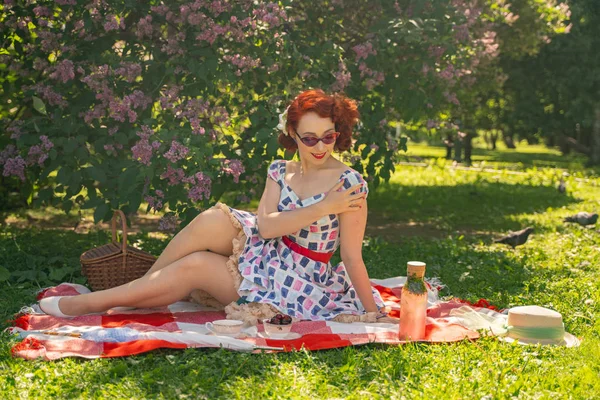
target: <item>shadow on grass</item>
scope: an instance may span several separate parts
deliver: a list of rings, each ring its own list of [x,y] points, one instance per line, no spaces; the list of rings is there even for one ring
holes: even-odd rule
[[[527,147],[521,148],[520,147],[514,150],[507,149],[497,150],[492,150],[481,148],[474,148],[472,152],[472,162],[479,162],[484,161],[515,164],[521,164],[526,167],[547,167],[580,169],[588,160],[584,155],[574,153],[568,155],[564,155],[547,152],[529,152]],[[446,151],[444,146],[429,145],[429,147],[436,149],[439,153],[439,157],[444,157]],[[398,159],[406,161],[413,161],[414,156],[404,156],[401,152]],[[419,159],[436,159],[437,157],[431,154],[418,155]]]
[[[550,208],[558,208],[581,201],[570,196],[561,194],[553,187],[483,181],[452,186],[425,186],[390,183],[382,185],[369,198],[369,218],[367,228],[367,235],[378,235],[395,242],[399,241],[408,236],[439,237],[446,237],[451,234],[469,234],[489,236],[493,233],[524,228],[514,218],[518,215],[540,213]]]
[[[477,246],[457,239],[431,240],[422,240],[422,238],[406,238],[400,246],[377,238],[372,238],[366,242],[363,248],[363,254],[370,278],[387,278],[406,274],[407,261],[417,260],[427,263],[426,277],[438,277],[446,287],[441,293],[442,296],[449,295],[475,302],[481,298],[487,299],[493,304],[500,307],[506,307],[514,297],[524,294],[526,282],[530,280],[532,275],[524,263],[528,257],[519,258],[514,256],[524,251],[520,248],[514,250],[497,247]]]

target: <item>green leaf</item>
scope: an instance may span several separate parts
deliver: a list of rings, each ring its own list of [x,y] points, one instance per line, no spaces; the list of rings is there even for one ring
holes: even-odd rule
[[[39,98],[35,96],[32,96],[34,109],[44,115],[47,115],[46,108],[44,102]]]
[[[64,213],[68,214],[70,210],[71,210],[73,206],[73,202],[70,200],[64,200],[62,203],[62,209],[66,212]]]
[[[142,196],[140,191],[134,191],[128,198],[129,202],[127,206],[127,213],[129,213],[133,212],[133,213],[137,212],[142,200]]]
[[[71,175],[71,177],[69,181],[68,186],[75,188],[79,187],[81,185],[82,175],[81,171],[74,171]]]
[[[85,169],[84,170],[84,171],[90,178],[95,180],[101,183],[105,183],[107,180],[107,176],[105,172],[101,167],[97,166],[92,166]]]
[[[7,281],[10,277],[11,274],[9,270],[2,266],[0,266],[0,282],[2,282]]]
[[[94,223],[96,224],[101,221],[104,220],[108,213],[109,213],[110,209],[109,205],[106,203],[104,203],[95,209],[94,214]]]
[[[65,267],[59,268],[52,268],[50,271],[49,278],[55,281],[59,281],[62,280],[71,273],[74,272],[73,268],[66,266]]]
[[[23,47],[20,41],[14,40],[13,43],[14,48],[16,52],[20,55],[23,55]]]
[[[135,185],[137,176],[138,176],[139,172],[138,168],[134,166],[129,166],[125,171],[125,172],[120,175],[118,179],[118,190],[123,193],[128,193],[135,189]]]
[[[70,176],[72,172],[68,167],[61,167],[58,172],[56,177],[56,181],[61,184],[66,185],[67,185],[70,179]]]
[[[27,199],[27,205],[31,206],[33,199],[33,189],[29,194],[28,198]]]
[[[94,198],[90,198],[83,204],[82,204],[80,208],[83,209],[88,209],[95,208],[102,204],[103,203],[103,199],[96,197],[92,197]]]
[[[269,157],[273,157],[277,155],[277,150],[278,152],[279,146],[277,136],[273,135],[269,140],[267,144],[267,154]]]
[[[74,152],[78,146],[78,144],[76,140],[68,140],[64,146],[64,150],[65,154],[70,154]]]

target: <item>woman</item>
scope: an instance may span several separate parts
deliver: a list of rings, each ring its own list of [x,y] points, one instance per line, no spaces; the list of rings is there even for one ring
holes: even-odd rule
[[[319,89],[305,91],[294,100],[280,117],[280,142],[287,150],[298,150],[300,162],[276,160],[269,166],[267,182],[256,214],[231,208],[221,202],[200,214],[174,237],[149,271],[142,277],[124,285],[106,290],[69,297],[51,297],[40,300],[40,307],[45,313],[63,317],[102,312],[117,306],[127,306],[140,308],[164,306],[186,298],[204,304],[225,308],[228,318],[242,319],[254,323],[261,318],[268,318],[278,313],[288,314],[295,319],[382,322],[395,321],[385,315],[383,301],[378,292],[371,287],[361,251],[367,215],[367,184],[361,175],[332,156],[334,150],[343,151],[351,147],[351,132],[359,117],[355,102],[341,95],[328,95]],[[328,260],[340,245],[342,262],[333,267]]]

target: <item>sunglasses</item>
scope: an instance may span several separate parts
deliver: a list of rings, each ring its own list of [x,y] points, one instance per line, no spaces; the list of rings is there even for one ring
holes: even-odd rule
[[[309,147],[314,147],[321,140],[324,144],[329,145],[335,143],[337,139],[340,134],[339,132],[335,132],[327,135],[321,138],[314,137],[312,136],[304,137],[300,137],[300,139],[305,145]]]

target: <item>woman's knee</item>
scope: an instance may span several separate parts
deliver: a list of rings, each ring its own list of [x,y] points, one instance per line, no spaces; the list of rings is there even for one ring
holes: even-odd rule
[[[219,229],[222,229],[227,221],[226,217],[220,209],[214,207],[204,211],[199,214],[192,220],[188,226],[193,230],[199,232],[212,232]]]
[[[211,254],[206,251],[195,251],[183,257],[173,264],[174,269],[170,272],[176,274],[181,282],[191,283],[202,274],[203,266],[207,265],[207,257],[202,253]]]

